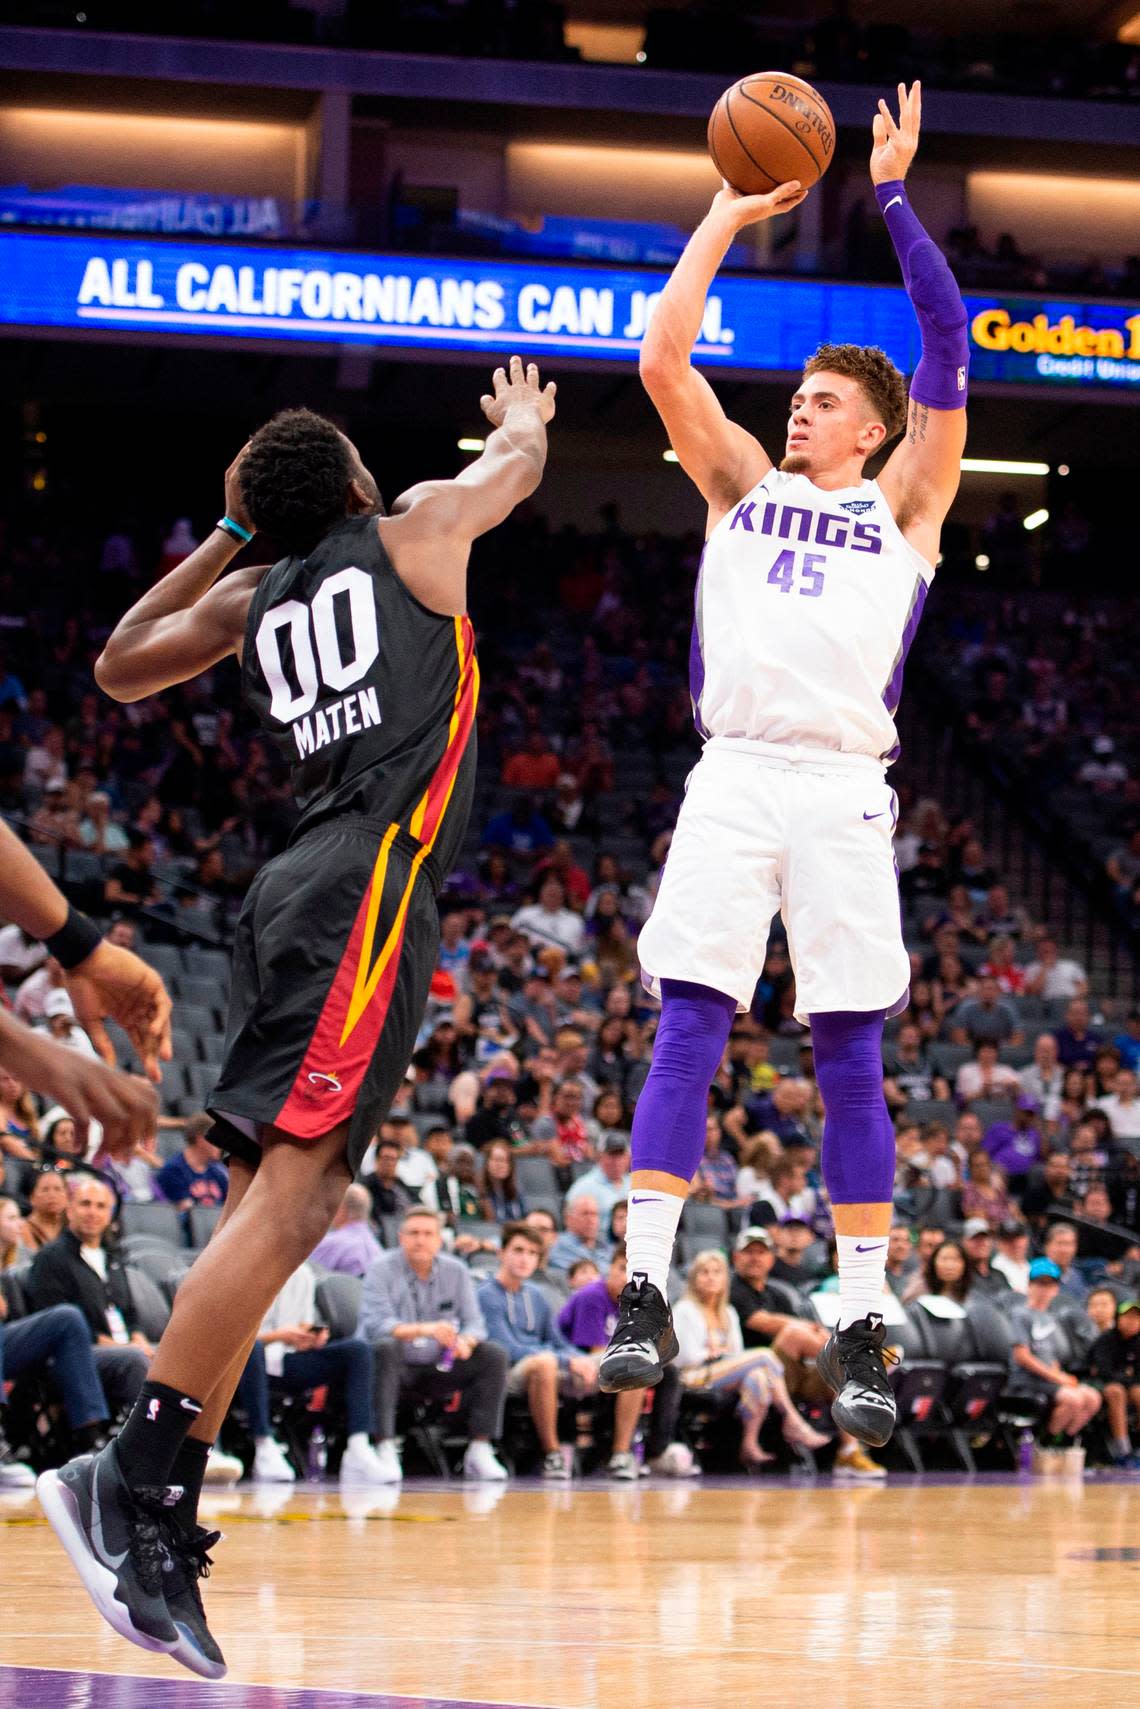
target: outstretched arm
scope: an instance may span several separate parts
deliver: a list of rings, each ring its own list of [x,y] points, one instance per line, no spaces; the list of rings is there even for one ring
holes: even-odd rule
[[[251,595],[266,566],[245,568],[219,583],[219,578],[241,548],[242,542],[218,527],[194,551],[137,601],[116,626],[95,666],[96,682],[112,699],[131,703],[197,675],[240,648]],[[225,473],[225,516],[252,535],[252,528],[241,497],[238,474],[245,447]]]
[[[910,208],[903,180],[917,149],[921,117],[921,86],[916,82],[909,91],[900,83],[898,123],[882,99],[873,125],[874,141],[870,165],[877,200],[900,261],[904,283],[919,322],[923,354],[912,378],[906,432],[878,479],[902,532],[932,563],[937,558],[940,527],[957,491],[966,432],[966,383],[968,356],[965,307],[949,266]]]
[[[512,356],[508,371],[498,368],[493,377],[493,392],[480,398],[482,410],[494,428],[481,455],[454,479],[426,481],[409,489],[394,502],[390,516],[379,519],[380,536],[402,579],[424,604],[443,615],[461,615],[466,611],[468,558],[472,541],[501,523],[521,501],[538,489],[547,456],[547,425],[555,413],[555,382],[542,387],[537,365]]]
[[[690,240],[662,292],[643,340],[640,357],[640,377],[666,427],[679,461],[710,506],[710,527],[769,471],[771,462],[753,435],[728,419],[711,386],[691,364],[691,354],[701,329],[708,291],[736,235],[746,226],[791,210],[807,195],[794,180],[766,195],[745,197],[725,184]]]

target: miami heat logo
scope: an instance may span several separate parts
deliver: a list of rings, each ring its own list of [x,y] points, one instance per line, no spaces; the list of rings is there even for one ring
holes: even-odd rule
[[[316,1086],[325,1086],[339,1093],[343,1090],[341,1084],[335,1075],[314,1071],[310,1071],[307,1076],[309,1082]]]

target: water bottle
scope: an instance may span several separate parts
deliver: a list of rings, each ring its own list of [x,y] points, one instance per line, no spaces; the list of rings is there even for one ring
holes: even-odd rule
[[[327,1438],[322,1426],[318,1423],[314,1428],[310,1436],[307,1463],[307,1480],[319,1483],[325,1479],[328,1455],[327,1446]]]
[[[1033,1474],[1034,1458],[1034,1439],[1033,1432],[1028,1428],[1023,1430],[1019,1438],[1018,1451],[1018,1470],[1020,1475],[1029,1475]]]

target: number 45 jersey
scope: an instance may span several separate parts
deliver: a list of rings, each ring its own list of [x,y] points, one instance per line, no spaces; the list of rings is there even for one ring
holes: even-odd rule
[[[935,571],[902,535],[876,482],[867,480],[852,488],[824,492],[806,477],[773,470],[718,523],[707,540],[698,579],[690,663],[690,686],[697,728],[704,737],[741,738],[775,745],[867,755],[888,764],[899,754],[894,717],[901,696],[903,669]]]
[[[361,818],[383,827],[393,824],[428,849],[442,873],[448,871],[459,849],[470,812],[476,758],[474,729],[479,677],[470,619],[437,615],[421,604],[398,576],[380,540],[375,516],[349,518],[331,530],[308,558],[291,557],[274,565],[259,583],[250,606],[242,664],[242,696],[291,766],[293,790],[303,814],[293,838],[330,819]]]

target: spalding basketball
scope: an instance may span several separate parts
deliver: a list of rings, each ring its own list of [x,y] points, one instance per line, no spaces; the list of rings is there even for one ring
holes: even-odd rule
[[[763,194],[790,180],[798,180],[805,189],[817,183],[832,160],[835,141],[835,123],[826,102],[812,86],[796,76],[775,72],[763,72],[743,78],[723,93],[710,115],[707,143],[714,163],[723,178],[742,194]]]

